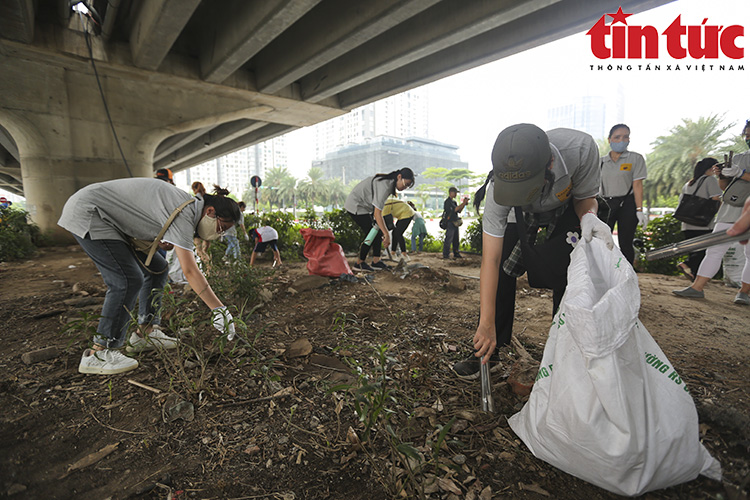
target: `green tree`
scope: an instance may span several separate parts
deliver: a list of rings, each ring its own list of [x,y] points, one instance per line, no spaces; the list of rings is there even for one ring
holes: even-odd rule
[[[300,181],[297,190],[300,201],[304,203],[307,208],[314,206],[316,203],[323,204],[326,192],[325,186],[322,181],[323,175],[323,171],[317,167],[312,167],[308,172],[308,177]]]
[[[336,209],[343,205],[350,190],[339,178],[335,178],[325,181],[326,205],[331,206]]]
[[[723,125],[723,116],[712,115],[708,117],[701,117],[696,121],[685,118],[682,123],[672,128],[669,135],[658,137],[652,144],[654,148],[651,154],[647,155],[647,164],[649,171],[648,177],[644,184],[644,198],[649,206],[661,195],[670,196],[680,192],[685,182],[691,178],[695,163],[704,157],[716,155],[725,146],[727,141],[720,139],[732,125]]]
[[[457,169],[452,169],[445,174],[445,180],[457,185],[461,190],[464,186],[468,186],[468,183],[462,181],[466,180],[470,182],[470,180],[474,175],[472,171],[468,169]]]

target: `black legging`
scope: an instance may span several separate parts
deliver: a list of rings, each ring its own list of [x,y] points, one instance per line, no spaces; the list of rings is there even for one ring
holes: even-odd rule
[[[405,241],[403,235],[409,226],[413,218],[407,218],[405,219],[399,219],[396,223],[394,228],[392,232],[392,239],[391,250],[396,251],[398,245],[402,252],[406,252],[406,246]]]
[[[375,238],[370,246],[365,244],[364,240],[374,225],[374,218],[373,214],[362,214],[356,215],[348,212],[354,221],[360,228],[363,234],[363,241],[360,246],[359,257],[359,261],[365,261],[371,247],[373,251],[373,257],[379,258],[381,253],[382,237],[382,232],[379,231]]]
[[[618,207],[610,211],[606,222],[612,231],[616,223],[618,227],[618,240],[620,250],[632,266],[635,255],[633,241],[638,222],[636,214],[636,207],[634,195],[630,194],[624,198],[623,203]]]
[[[691,252],[685,262],[690,269],[693,276],[697,276],[698,269],[706,253],[705,249],[700,251]],[[681,231],[685,240],[699,236],[712,233],[712,230],[708,229],[704,230],[687,230]]]

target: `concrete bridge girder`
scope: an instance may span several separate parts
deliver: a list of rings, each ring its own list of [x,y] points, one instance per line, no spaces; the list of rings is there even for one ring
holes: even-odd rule
[[[0,45],[0,87],[11,106],[0,107],[0,120],[17,146],[22,180],[28,209],[37,224],[59,237],[67,237],[56,224],[65,201],[77,190],[90,183],[130,176],[152,176],[154,152],[162,141],[177,134],[245,121],[252,122],[255,129],[270,123],[278,124],[284,129],[305,126],[319,121],[321,116],[333,117],[342,114],[342,110],[310,103],[303,105],[287,98],[261,94],[255,91],[227,87],[181,76],[151,72],[109,61],[97,61],[96,65],[107,106],[114,122],[119,145],[114,138],[91,63],[79,55],[59,52],[52,58],[49,52],[28,49],[26,45],[3,41]],[[252,131],[253,127],[245,126],[238,135],[223,138],[227,143]],[[73,52],[85,50],[83,36],[73,34],[79,44]],[[122,162],[121,147],[129,169]],[[76,42],[74,38],[66,43],[69,48]]]

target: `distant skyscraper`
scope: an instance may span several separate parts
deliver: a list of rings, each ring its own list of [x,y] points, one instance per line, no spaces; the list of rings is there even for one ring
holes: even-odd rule
[[[351,145],[368,143],[378,136],[385,136],[401,138],[414,137],[429,138],[428,93],[427,87],[420,87],[353,110],[349,113],[314,126],[315,159],[322,160],[329,153]]]
[[[590,134],[596,139],[606,138],[610,128],[614,125],[624,121],[624,93],[622,85],[617,85],[613,90],[601,89],[589,90],[589,94],[574,97],[569,101],[548,109],[548,129],[563,127],[576,129]]]
[[[254,175],[264,176],[267,170],[274,167],[286,167],[288,154],[285,137],[280,136],[256,145],[245,148],[175,174],[175,184],[179,187],[188,190],[192,182],[199,181],[203,183],[210,192],[214,183],[225,187],[239,199],[248,188],[250,178]]]

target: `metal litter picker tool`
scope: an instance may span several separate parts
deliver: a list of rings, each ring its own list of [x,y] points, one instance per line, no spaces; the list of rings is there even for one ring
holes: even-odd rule
[[[489,363],[482,363],[480,366],[481,392],[481,409],[485,412],[494,413],[494,404],[492,394],[492,386],[490,376]]]
[[[750,230],[735,236],[728,236],[725,231],[700,236],[662,247],[654,250],[648,251],[645,253],[646,260],[651,261],[705,249],[712,246],[724,243],[729,243],[746,240],[750,239]]]

